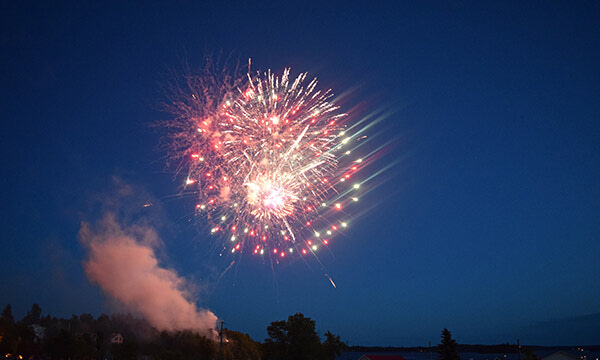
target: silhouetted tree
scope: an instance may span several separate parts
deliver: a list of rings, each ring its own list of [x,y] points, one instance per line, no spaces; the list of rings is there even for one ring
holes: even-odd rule
[[[455,340],[453,340],[450,331],[445,328],[442,331],[441,338],[442,338],[441,342],[438,346],[439,360],[460,360],[457,348],[457,344]]]
[[[34,324],[39,323],[42,311],[40,306],[37,304],[33,304],[31,309],[27,314],[21,321],[24,324],[28,326]]]
[[[334,359],[341,354],[342,349],[345,347],[344,343],[340,340],[340,336],[335,335],[328,330],[325,334],[325,340],[323,343],[324,358],[330,360]]]
[[[284,359],[286,355],[288,342],[287,335],[287,325],[286,321],[273,321],[267,328],[267,333],[270,338],[265,340],[263,347],[264,360],[271,360]]]
[[[13,353],[19,354],[26,358],[39,353],[40,349],[39,345],[35,341],[35,334],[32,328],[29,327],[22,324],[15,324],[17,333],[17,340],[13,348]]]
[[[19,354],[24,357],[28,357],[34,355],[38,355],[40,350],[39,345],[35,343],[35,335],[32,329],[21,322],[15,323],[13,318],[11,306],[7,305],[2,313],[0,320],[0,354],[4,354],[8,353]]]
[[[72,335],[65,329],[61,329],[56,336],[49,339],[48,340],[45,351],[52,359],[68,359],[73,352],[74,346],[74,340]]]
[[[14,321],[14,319],[12,313],[12,309],[10,304],[7,304],[2,313],[1,318],[9,322],[13,323]]]
[[[114,360],[136,360],[139,354],[139,345],[134,340],[126,338],[121,344],[111,344],[111,352],[114,356]]]
[[[323,357],[323,349],[318,335],[315,329],[315,322],[301,313],[297,313],[294,315],[289,316],[287,321],[278,321],[272,322],[267,331],[270,338],[265,340],[263,350],[264,358],[270,360],[287,359],[298,360],[319,359]]]
[[[0,320],[0,354],[12,353],[13,351],[14,345],[18,339],[16,325],[15,325],[10,304],[8,304],[3,311]]]
[[[95,321],[92,315],[84,313],[80,315],[77,321],[77,327],[79,332],[84,333],[93,334],[94,332],[94,325]]]
[[[88,360],[111,358],[115,360],[134,360],[149,354],[155,360],[258,360],[262,359],[319,360],[334,359],[340,352],[343,345],[339,337],[328,331],[324,335],[323,344],[315,329],[315,322],[300,313],[289,316],[287,320],[272,322],[268,329],[269,337],[264,346],[252,340],[249,335],[226,329],[222,355],[218,353],[219,344],[203,335],[190,331],[159,332],[150,326],[146,320],[127,314],[100,315],[96,320],[91,314],[74,315],[67,319],[48,316],[41,317],[41,308],[35,303],[22,321],[14,322],[10,305],[5,308],[0,317],[0,354],[9,353],[23,355],[23,358],[45,358],[55,360],[65,360],[69,359]],[[123,344],[110,344],[112,333],[121,333],[124,338]],[[45,328],[45,335],[36,341],[34,323]]]
[[[539,359],[537,355],[534,353],[533,348],[527,346],[522,349],[524,356],[524,360],[537,360]]]
[[[223,348],[223,352],[224,354],[223,359],[228,360],[260,360],[261,358],[260,344],[256,342],[247,334],[246,334],[228,329],[224,329],[224,334],[225,342]]]
[[[150,344],[149,351],[154,359],[175,360],[194,360],[215,359],[217,355],[218,345],[213,341],[197,333],[187,330],[183,331],[169,332],[165,331],[161,332],[158,338]]]
[[[96,348],[95,343],[92,337],[89,333],[83,333],[73,337],[73,346],[71,350],[73,358],[83,360],[92,360],[97,358],[97,352]]]

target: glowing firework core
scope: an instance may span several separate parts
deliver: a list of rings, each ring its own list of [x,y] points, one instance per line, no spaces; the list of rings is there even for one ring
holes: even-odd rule
[[[271,217],[282,219],[293,214],[294,208],[294,202],[298,200],[298,197],[288,191],[284,186],[275,184],[271,179],[264,179],[260,178],[255,182],[250,182],[245,184],[247,187],[247,202],[253,209],[249,211],[259,220],[265,219],[271,219]]]

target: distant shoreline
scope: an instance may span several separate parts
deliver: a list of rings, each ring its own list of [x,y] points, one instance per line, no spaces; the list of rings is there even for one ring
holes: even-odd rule
[[[511,354],[517,354],[519,350],[516,344],[482,345],[458,344],[458,353],[465,353],[496,354],[502,353]],[[425,353],[431,351],[436,353],[437,345],[430,348],[421,346],[417,347],[369,346],[364,346],[356,345],[354,346],[350,346],[344,351],[351,352],[375,352],[379,353],[384,352],[388,353],[407,352],[412,352]],[[529,348],[535,351],[550,351],[571,350],[576,351],[581,348],[585,349],[587,351],[600,351],[600,345],[575,345],[553,346],[527,345],[521,344],[521,350],[525,347]]]

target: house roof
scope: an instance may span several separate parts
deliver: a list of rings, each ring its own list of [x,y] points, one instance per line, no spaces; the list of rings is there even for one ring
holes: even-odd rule
[[[576,356],[567,352],[563,351],[558,351],[548,356],[543,358],[542,360],[551,360],[570,359],[575,359],[579,360],[580,359]]]
[[[362,356],[357,360],[406,360],[406,359],[399,355],[388,355],[370,354],[366,354]]]

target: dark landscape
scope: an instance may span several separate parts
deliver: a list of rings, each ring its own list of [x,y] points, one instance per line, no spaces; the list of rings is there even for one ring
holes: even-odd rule
[[[449,333],[442,332],[442,343],[425,347],[371,346],[349,345],[338,336],[328,331],[319,336],[313,320],[299,313],[288,317],[287,321],[275,321],[266,329],[270,337],[261,342],[253,340],[248,334],[225,328],[208,329],[204,332],[184,330],[158,331],[142,318],[126,314],[101,315],[96,318],[90,314],[73,315],[70,319],[42,316],[40,305],[35,304],[22,320],[15,321],[10,304],[5,307],[0,318],[0,352],[7,360],[26,359],[113,359],[117,360],[154,359],[245,359],[249,360],[272,359],[322,359],[353,360],[367,354],[384,355],[398,355],[407,360],[452,360],[444,354],[450,341],[452,353],[464,360],[538,360],[560,351],[573,354],[582,360],[596,360],[600,354],[600,345],[570,346],[543,346],[514,344],[482,345],[456,344]]]

